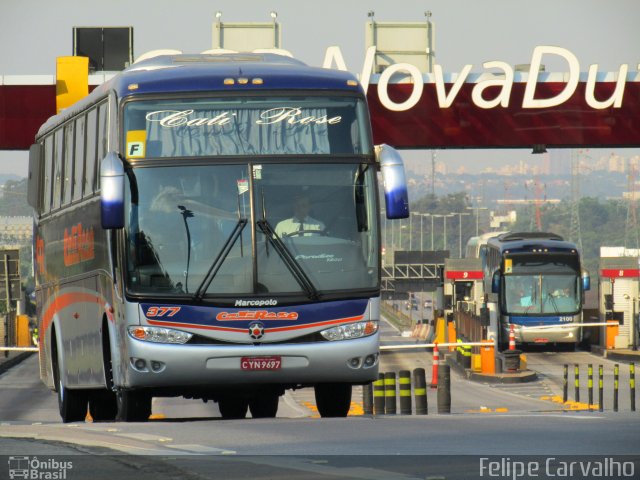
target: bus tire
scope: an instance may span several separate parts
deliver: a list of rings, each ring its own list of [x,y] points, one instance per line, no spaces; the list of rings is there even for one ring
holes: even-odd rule
[[[95,390],[90,393],[89,398],[89,412],[94,422],[101,421],[113,421],[117,418],[118,409],[116,397],[115,393],[109,390],[104,389],[102,390]]]
[[[85,420],[87,413],[87,393],[83,390],[71,390],[66,388],[62,379],[62,373],[60,369],[60,362],[56,351],[54,357],[55,365],[53,366],[54,378],[56,384],[56,388],[60,415],[63,423],[67,423],[81,421]]]
[[[241,419],[245,418],[248,410],[249,402],[247,398],[232,396],[224,397],[218,400],[218,406],[221,414],[224,419]]]
[[[145,393],[141,392],[125,390],[118,390],[116,393],[117,409],[117,420],[125,422],[146,422],[151,414],[151,407],[152,397]]]
[[[346,417],[350,408],[352,391],[351,384],[343,383],[325,383],[315,385],[315,393],[316,405],[321,417]]]
[[[256,395],[249,400],[249,408],[253,418],[274,418],[277,414],[279,403],[279,395],[276,393],[262,393]]]

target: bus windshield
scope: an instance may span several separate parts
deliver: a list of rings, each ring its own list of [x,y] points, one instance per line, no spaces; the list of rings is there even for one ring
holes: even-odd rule
[[[330,293],[378,288],[379,243],[376,214],[376,179],[375,168],[354,158],[351,162],[331,163],[275,163],[219,163],[213,160],[196,164],[129,168],[128,173],[127,203],[128,223],[125,228],[127,243],[127,289],[130,294],[203,298],[219,296],[262,294],[330,298]]]
[[[266,97],[241,96],[216,98],[182,98],[126,102],[124,110],[124,122],[127,158],[132,159],[167,157],[196,157],[218,155],[350,154],[373,154],[368,125],[368,114],[363,100],[354,97],[281,95],[276,98]]]
[[[505,312],[510,314],[527,315],[565,315],[579,312],[581,305],[581,297],[579,267],[576,256],[546,254],[548,255],[515,255],[511,257],[505,258],[505,274],[504,279],[505,297]]]

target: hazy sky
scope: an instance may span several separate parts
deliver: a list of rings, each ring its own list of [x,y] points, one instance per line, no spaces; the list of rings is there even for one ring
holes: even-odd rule
[[[174,48],[191,53],[211,49],[212,27],[216,11],[222,11],[222,22],[270,21],[269,13],[276,10],[282,29],[283,47],[308,64],[320,66],[327,46],[338,45],[342,50],[348,69],[360,73],[364,55],[367,12],[373,10],[377,21],[424,21],[424,11],[430,10],[436,27],[436,62],[442,65],[445,72],[459,72],[464,64],[474,64],[473,71],[481,71],[482,62],[500,60],[512,64],[529,63],[533,48],[538,45],[554,45],[568,49],[576,55],[584,72],[591,63],[598,63],[600,71],[616,71],[621,63],[628,63],[634,70],[640,62],[640,0],[367,0],[325,0],[312,2],[300,0],[38,0],[0,0],[0,75],[55,74],[55,57],[72,55],[72,26],[134,26],[134,56],[159,48]],[[531,152],[519,150],[495,155],[485,151],[446,151],[438,153],[438,160],[471,166],[490,157],[527,159]],[[0,173],[26,174],[27,154],[13,152],[0,152]],[[563,71],[565,65],[547,64],[547,71]]]

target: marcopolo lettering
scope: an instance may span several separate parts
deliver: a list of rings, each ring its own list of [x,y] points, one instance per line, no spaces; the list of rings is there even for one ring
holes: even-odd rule
[[[580,65],[576,56],[567,49],[553,46],[536,46],[533,51],[522,101],[522,109],[541,109],[554,107],[562,104],[573,96],[581,79]],[[423,75],[416,66],[404,62],[388,66],[378,78],[377,91],[381,104],[390,111],[406,111],[416,106],[422,96],[425,83]],[[515,75],[513,67],[503,61],[487,61],[481,66],[488,70],[498,70],[495,75],[480,75],[475,82],[472,92],[472,101],[478,108],[487,109],[509,106]],[[598,81],[598,64],[591,64],[586,75],[585,102],[591,109],[621,108],[630,65],[624,64],[618,69],[615,89],[608,99],[595,98],[595,86]],[[551,98],[536,98],[536,88],[539,82],[539,70],[545,56],[554,56],[564,60],[568,66],[568,73],[563,76],[564,87]],[[434,78],[438,103],[439,107],[445,109],[452,106],[463,85],[469,78],[473,65],[468,64],[463,67],[460,73],[453,77],[453,84],[447,93],[442,65],[435,64],[434,69]],[[412,87],[411,93],[407,99],[401,102],[392,101],[388,93],[390,80],[394,75],[401,73],[409,76]],[[366,94],[371,81],[373,64],[376,53],[376,46],[367,49],[360,80]],[[322,67],[331,69],[334,64],[337,69],[347,70],[339,47],[335,46],[327,49]],[[490,99],[485,98],[485,90],[496,86],[500,91]]]
[[[278,304],[278,301],[275,299],[261,299],[257,300],[235,300],[235,307],[255,307],[270,306],[274,306]]]

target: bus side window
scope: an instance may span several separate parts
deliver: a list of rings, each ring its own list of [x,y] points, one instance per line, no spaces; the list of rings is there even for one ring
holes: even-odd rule
[[[97,145],[96,141],[97,131],[97,110],[95,109],[90,110],[87,116],[86,133],[87,140],[86,143],[86,160],[84,178],[84,195],[85,197],[93,195],[94,190],[95,177],[96,171]]]
[[[72,196],[72,186],[74,170],[73,164],[74,158],[74,126],[73,121],[64,126],[64,156],[62,192],[62,205],[66,205],[70,203]]]
[[[83,115],[75,120],[75,148],[74,161],[73,184],[73,196],[72,200],[76,201],[82,198],[83,185],[84,181],[83,177],[84,171],[85,136],[85,116]]]
[[[48,213],[51,209],[51,200],[52,178],[52,170],[54,143],[54,139],[53,135],[50,135],[45,138],[44,169],[43,179],[44,179],[43,187],[42,191],[44,196],[43,201],[41,202],[43,213]]]
[[[60,207],[62,183],[62,177],[63,173],[62,170],[63,142],[64,138],[62,129],[60,129],[55,132],[54,136],[55,140],[54,145],[53,168],[53,183],[51,209],[54,210]]]
[[[102,159],[106,156],[108,149],[108,103],[103,103],[98,108],[98,134],[97,157],[97,165],[99,166]],[[94,188],[96,192],[100,189],[100,175],[95,175],[95,181]],[[98,166],[97,170],[99,170]]]

